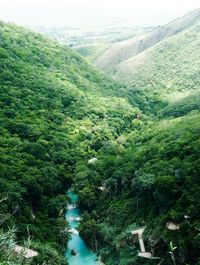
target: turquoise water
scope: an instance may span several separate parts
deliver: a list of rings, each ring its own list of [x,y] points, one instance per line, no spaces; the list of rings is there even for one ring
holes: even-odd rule
[[[68,220],[71,230],[71,238],[69,242],[68,243],[67,250],[65,254],[67,258],[69,265],[95,265],[99,264],[97,255],[89,249],[79,235],[77,229],[80,219],[79,221],[80,215],[80,209],[76,206],[77,200],[77,195],[70,191],[69,190],[68,195],[71,199],[71,205],[68,205],[68,207],[66,215],[66,219]],[[74,251],[79,254],[75,256],[71,255],[71,250],[75,250]]]

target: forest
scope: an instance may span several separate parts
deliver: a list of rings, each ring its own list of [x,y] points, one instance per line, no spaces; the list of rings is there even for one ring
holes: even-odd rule
[[[164,41],[140,55],[151,59],[152,63],[137,68],[135,79],[127,83],[116,81],[101,72],[75,51],[53,40],[42,35],[12,24],[0,22],[0,123],[0,265],[44,264],[61,265],[67,264],[64,254],[70,235],[68,224],[65,218],[66,205],[69,201],[67,190],[72,187],[78,195],[79,204],[83,211],[79,232],[82,237],[95,252],[98,243],[98,253],[106,265],[137,265],[141,264],[152,265],[196,265],[200,264],[200,202],[199,198],[200,190],[200,102],[199,59],[196,48],[189,58],[183,60],[186,50],[199,46],[199,25],[193,27],[186,32]],[[148,260],[137,256],[139,249],[137,237],[131,235],[131,231],[145,226],[144,239],[147,250],[153,254],[153,258]],[[38,251],[39,256],[26,260],[23,255],[16,255],[12,250],[16,243]],[[168,227],[169,223],[176,225],[177,229],[172,231]],[[177,51],[177,46],[186,47]],[[170,76],[173,76],[173,82],[169,83]],[[87,163],[94,158],[96,163]],[[170,60],[177,53],[176,60]]]
[[[1,59],[0,63],[1,103],[1,155],[0,159],[1,175],[0,181],[1,203],[1,233],[2,239],[6,236],[16,236],[17,241],[22,243],[30,237],[34,248],[43,252],[33,263],[42,265],[45,260],[49,264],[66,264],[63,255],[69,235],[63,212],[67,203],[66,192],[73,181],[73,176],[77,161],[93,156],[96,151],[100,149],[105,141],[115,139],[137,115],[139,109],[129,104],[125,99],[117,97],[117,88],[121,89],[121,85],[105,77],[82,59],[79,55],[65,47],[60,46],[57,42],[51,41],[42,36],[19,27],[1,22],[0,29]],[[1,258],[3,262],[10,253],[6,251]],[[16,228],[16,233],[11,233],[12,226]],[[3,248],[7,249],[7,244]]]

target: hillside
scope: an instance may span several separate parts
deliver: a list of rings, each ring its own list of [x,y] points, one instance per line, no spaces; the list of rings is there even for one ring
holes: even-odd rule
[[[13,252],[8,250],[10,243],[16,241],[20,244],[24,244],[24,240],[31,238],[31,247],[39,252],[39,256],[34,259],[31,264],[66,264],[64,253],[69,235],[63,212],[68,199],[65,194],[71,184],[76,162],[84,158],[90,158],[103,146],[106,141],[115,139],[137,115],[138,109],[134,108],[123,99],[116,96],[116,91],[122,87],[117,83],[108,79],[97,71],[80,56],[66,47],[62,47],[56,42],[17,26],[0,22],[0,104],[1,108],[0,115],[1,126],[0,131],[0,177],[0,223],[5,235],[0,229],[1,251],[0,261],[12,260],[14,265],[18,264]],[[8,229],[14,225],[17,231],[15,240],[13,233]]]
[[[115,23],[107,24],[103,26],[100,26],[94,29],[85,27],[81,28],[65,27],[58,28],[54,28],[34,27],[34,30],[45,35],[54,39],[58,40],[59,43],[66,45],[73,49],[89,60],[90,62],[94,62],[98,57],[114,43],[127,39],[133,38],[135,36],[143,34],[150,31],[152,29],[148,28],[137,27],[122,25],[120,21],[115,21]]]
[[[114,74],[115,78],[129,85],[124,85],[105,76],[74,51],[41,35],[17,26],[0,22],[0,123],[0,265],[24,265],[63,265],[67,262],[63,257],[70,235],[68,224],[64,217],[65,205],[70,201],[66,193],[70,187],[78,196],[79,207],[82,212],[79,229],[80,235],[91,248],[98,253],[106,265],[175,265],[200,265],[200,240],[199,188],[200,156],[200,122],[200,77],[199,73],[200,59],[199,51],[200,43],[200,23],[175,36],[171,36],[119,65]],[[139,247],[137,238],[130,231],[145,227],[144,238],[146,250],[152,254],[153,259],[145,259],[138,256]],[[16,243],[30,248],[40,254],[28,262],[21,256],[13,255],[13,247]]]
[[[187,92],[198,90],[200,89],[200,81],[199,68],[200,56],[198,51],[200,43],[200,23],[190,29],[173,37],[169,38],[150,48],[136,56],[120,64],[115,70],[114,77],[122,82],[129,84],[131,93],[134,93],[135,90],[139,90],[143,97],[150,100],[154,97],[163,102],[168,102],[172,98],[188,96]]]
[[[161,26],[149,33],[138,36],[131,39],[120,42],[115,44],[108,49],[95,61],[95,65],[99,68],[106,71],[111,69],[117,65],[122,62],[140,53],[150,47],[171,36],[177,35],[179,33],[189,28],[194,25],[200,21],[200,8],[189,13],[184,16],[177,19],[163,26]]]
[[[180,33],[163,40],[128,60],[119,64],[112,73],[116,80],[126,83],[129,87],[126,91],[130,100],[134,96],[142,111],[125,132],[107,146],[99,150],[96,155],[98,161],[95,166],[86,165],[82,160],[76,169],[75,182],[75,187],[80,199],[80,204],[85,211],[79,232],[92,248],[97,238],[100,249],[100,254],[107,265],[126,265],[133,264],[158,265],[184,264],[200,265],[199,252],[199,232],[200,226],[199,205],[199,158],[200,106],[199,102],[200,90],[200,74],[199,70],[200,62],[199,48],[200,44],[200,25],[196,20],[194,25]],[[153,254],[154,258],[149,260],[138,257],[139,245],[136,237],[131,236],[131,231],[145,227],[144,238],[146,249]],[[171,252],[173,258],[169,257]]]
[[[164,119],[150,123],[142,119],[132,124],[132,131],[98,152],[97,156],[98,160],[95,166],[79,165],[76,177],[76,185],[81,204],[87,211],[83,217],[82,224],[80,228],[81,234],[92,247],[94,243],[94,232],[99,243],[101,255],[105,261],[106,265],[124,265],[135,264],[156,265],[160,262],[164,265],[170,265],[175,264],[170,258],[170,241],[177,248],[173,255],[176,263],[180,265],[199,265],[199,239],[200,218],[199,211],[200,204],[199,197],[199,176],[200,168],[199,159],[200,141],[199,137],[200,129],[199,122],[200,116],[199,111],[183,117],[168,119]],[[150,260],[138,257],[139,245],[136,236],[131,235],[131,231],[145,226],[144,240],[147,251],[152,253],[154,258]],[[169,222],[176,227],[174,230],[168,227]],[[103,187],[100,192],[96,187]]]

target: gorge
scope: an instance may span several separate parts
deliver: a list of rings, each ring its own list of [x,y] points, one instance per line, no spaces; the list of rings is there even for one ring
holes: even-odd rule
[[[33,31],[8,23],[0,21],[0,202],[0,265],[67,265],[99,265],[99,256],[106,265],[166,265],[179,264],[200,265],[200,211],[200,121],[200,29],[199,10],[189,15],[189,21],[187,26],[188,16],[184,17],[184,25],[180,32],[173,28],[174,34],[155,43],[155,38],[151,46],[145,45],[145,49],[127,59],[111,70],[111,76],[98,70],[82,56],[68,47]],[[22,250],[29,248],[38,254],[29,260],[13,252],[13,247],[17,244]],[[150,254],[148,259],[138,255],[140,238],[141,252]],[[164,29],[160,27],[159,34]]]
[[[78,208],[77,201],[78,199],[76,194],[72,191],[68,191],[68,195],[70,199],[70,203],[68,206],[66,216],[67,221],[69,222],[71,237],[68,243],[66,254],[67,260],[69,264],[70,265],[99,265],[102,263],[100,263],[98,258],[86,245],[82,238],[81,238],[77,229],[80,219],[80,209]]]

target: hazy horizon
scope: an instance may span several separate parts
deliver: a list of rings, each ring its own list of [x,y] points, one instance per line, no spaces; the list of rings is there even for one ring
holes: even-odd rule
[[[0,19],[8,22],[12,22],[24,26],[33,27],[37,26],[50,27],[62,27],[66,26],[75,27],[96,27],[118,22],[130,24],[134,26],[152,26],[161,25],[179,16],[181,16],[188,12],[200,7],[199,0],[183,1],[178,0],[176,1],[170,0],[164,3],[158,0],[149,0],[151,1],[143,0],[138,1],[124,0],[117,1],[111,0],[103,0],[99,1],[91,0],[77,0],[69,1],[59,0],[50,2],[46,0],[41,1],[37,0],[32,0],[28,1],[22,0],[16,0],[13,4],[13,0],[1,0]]]

